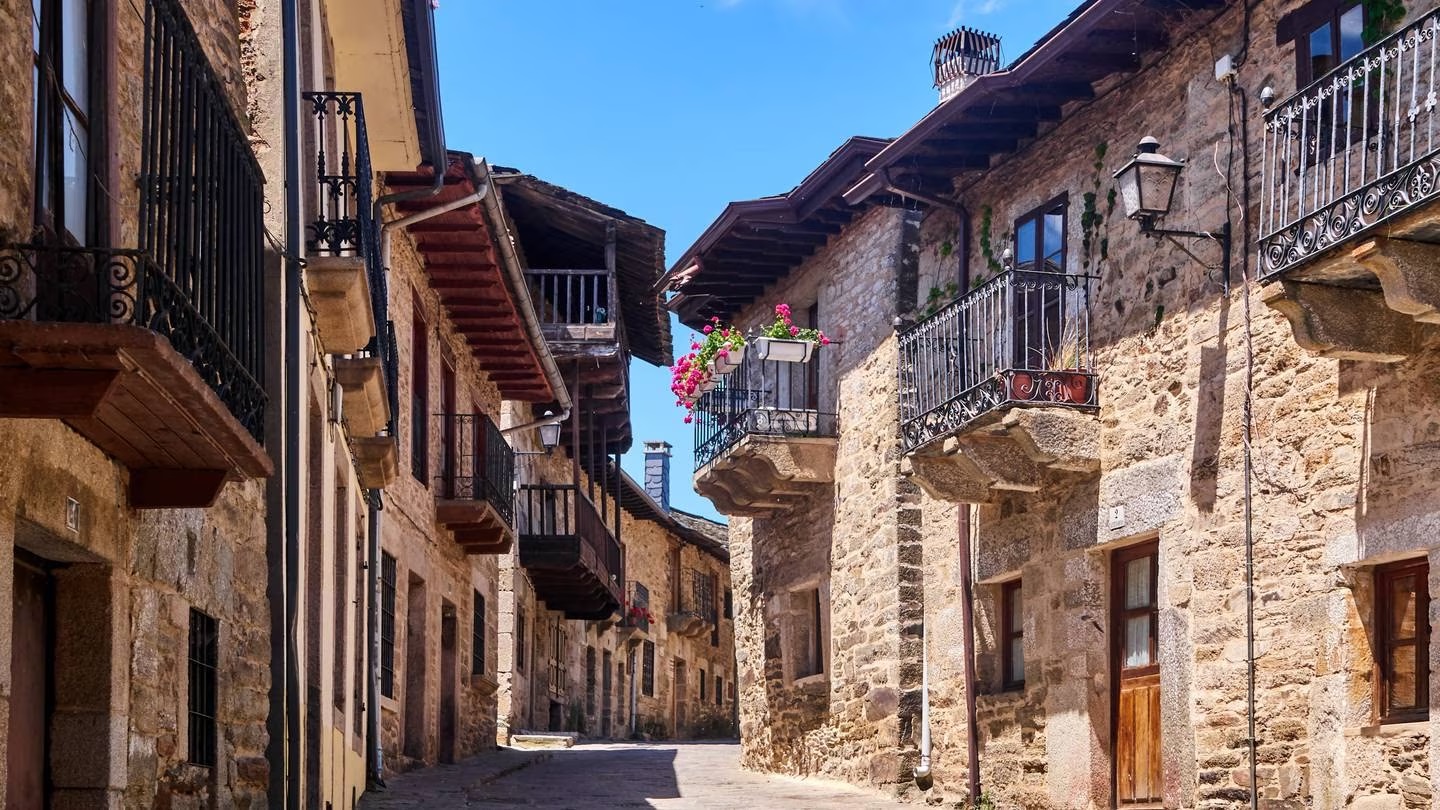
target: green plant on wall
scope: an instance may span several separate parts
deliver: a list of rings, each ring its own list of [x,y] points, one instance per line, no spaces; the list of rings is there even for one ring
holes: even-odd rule
[[[921,320],[931,317],[954,300],[959,292],[958,284],[952,281],[940,286],[931,287],[920,313]]]
[[[979,243],[982,256],[985,260],[986,266],[990,274],[997,274],[1002,271],[1003,267],[995,254],[992,239],[993,209],[988,205],[984,205],[981,211],[982,216],[979,231]],[[975,286],[983,282],[983,278],[977,277]]]
[[[1372,45],[1385,37],[1406,17],[1406,10],[1403,0],[1362,0],[1365,22],[1361,37],[1366,45]]]
[[[1082,233],[1082,269],[1088,273],[1093,268],[1098,272],[1100,266],[1108,257],[1109,239],[1104,232],[1106,222],[1113,213],[1117,196],[1116,188],[1112,186],[1105,192],[1105,209],[1103,213],[1099,210],[1099,192],[1101,188],[1105,157],[1108,151],[1108,143],[1102,140],[1094,148],[1092,190],[1084,193],[1080,222]]]

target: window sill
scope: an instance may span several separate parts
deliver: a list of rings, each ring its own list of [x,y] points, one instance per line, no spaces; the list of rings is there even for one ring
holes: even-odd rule
[[[487,696],[495,694],[498,690],[499,683],[485,675],[471,675],[469,680],[471,686],[477,689],[482,695]]]
[[[1354,727],[1344,730],[1344,736],[1351,737],[1391,738],[1421,734],[1429,735],[1431,728],[1429,720],[1414,720],[1405,722],[1386,723],[1361,727]]]
[[[828,675],[824,672],[795,679],[791,683],[792,687],[809,691],[818,691],[811,688],[828,686]]]
[[[1023,705],[1027,703],[1027,693],[1023,687],[1011,688],[996,692],[980,693],[976,695],[977,705],[987,708],[993,708],[997,709]]]

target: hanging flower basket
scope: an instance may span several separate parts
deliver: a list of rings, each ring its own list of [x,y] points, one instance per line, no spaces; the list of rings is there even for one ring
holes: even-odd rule
[[[739,368],[746,352],[746,345],[742,343],[738,346],[724,350],[713,358],[713,372],[718,375],[726,375]]]
[[[812,358],[816,342],[807,340],[762,337],[755,340],[756,350],[756,356],[759,360],[798,363],[808,362]]]

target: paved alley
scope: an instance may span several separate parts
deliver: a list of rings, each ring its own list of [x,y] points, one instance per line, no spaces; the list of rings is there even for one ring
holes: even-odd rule
[[[876,810],[906,806],[873,793],[828,781],[762,775],[739,769],[739,744],[727,743],[596,744],[555,751],[501,751],[460,764],[413,772],[392,779],[386,792],[368,794],[359,805],[365,810],[420,807],[433,809],[546,807],[550,810],[607,810],[625,808],[788,810]]]

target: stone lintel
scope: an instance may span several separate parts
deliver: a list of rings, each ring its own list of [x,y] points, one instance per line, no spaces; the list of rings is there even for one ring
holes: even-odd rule
[[[1416,350],[1423,336],[1419,325],[1408,316],[1391,309],[1380,292],[1369,290],[1290,281],[1286,280],[1272,286],[1263,292],[1264,303],[1286,316],[1298,345],[1307,350],[1331,358],[1391,363],[1401,361]]]
[[[1392,309],[1425,323],[1440,324],[1440,245],[1398,239],[1378,238],[1361,245],[1350,254],[1351,258],[1370,271],[1380,280],[1386,304]]]

